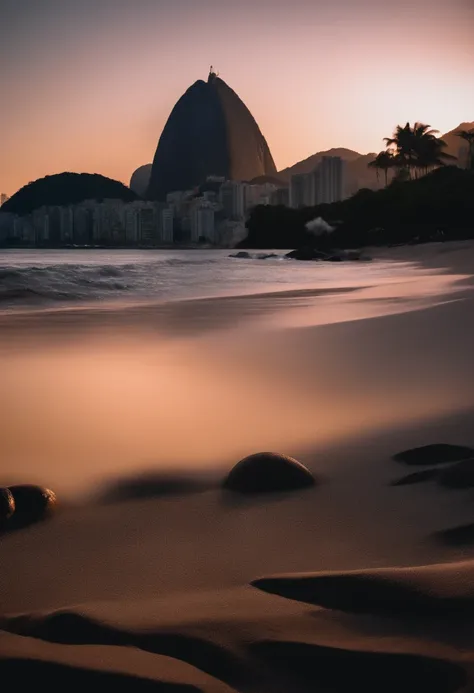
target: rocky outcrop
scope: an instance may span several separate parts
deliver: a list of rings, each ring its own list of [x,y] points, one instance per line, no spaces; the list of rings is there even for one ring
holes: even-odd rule
[[[152,167],[152,164],[147,164],[138,168],[132,175],[130,182],[130,189],[135,193],[141,197],[145,197],[148,187],[150,179]]]
[[[396,461],[415,466],[425,466],[449,463],[474,458],[474,449],[464,446],[439,443],[440,444],[432,444],[415,448],[398,453],[392,458]]]
[[[55,493],[49,489],[40,486],[32,485],[16,485],[9,487],[15,506],[15,511],[9,522],[9,526],[16,529],[24,527],[47,518],[54,512],[57,506],[57,499]]]
[[[224,483],[224,488],[243,494],[253,494],[290,491],[314,486],[316,482],[310,471],[303,465],[293,458],[282,454],[268,452],[264,452],[249,456],[241,460],[230,472]]]
[[[199,80],[189,88],[176,104],[167,122],[160,138],[154,159],[147,194],[150,199],[164,199],[169,192],[193,189],[205,181],[208,176],[221,176],[230,180],[250,180],[259,176],[276,175],[276,168],[267,143],[251,113],[235,92],[212,71],[207,82]]]
[[[15,510],[15,502],[13,496],[11,492],[8,488],[0,488],[0,530],[4,529],[7,523],[12,516]]]

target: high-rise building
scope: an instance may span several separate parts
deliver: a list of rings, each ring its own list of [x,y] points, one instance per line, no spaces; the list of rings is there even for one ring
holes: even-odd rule
[[[194,208],[191,217],[191,241],[198,242],[203,239],[209,242],[215,242],[215,212],[213,207],[209,204],[201,203]]]
[[[319,180],[319,189],[316,204],[331,203],[344,199],[345,195],[345,162],[339,157],[330,157],[324,156],[318,168]]]
[[[289,206],[290,192],[288,187],[281,187],[283,188],[278,188],[272,193],[271,198],[271,204],[276,205]]]
[[[156,211],[152,204],[144,204],[139,212],[139,238],[142,245],[150,246],[157,245],[158,237],[158,227]]]
[[[311,178],[312,174],[296,174],[291,177],[289,191],[289,202],[291,207],[297,209],[310,205],[312,181]]]
[[[166,208],[162,210],[162,238],[163,242],[168,243],[173,243],[174,239],[174,210],[171,208]]]
[[[346,194],[345,185],[345,162],[339,157],[323,157],[321,161],[315,169],[309,173],[297,174],[291,177],[290,184],[289,198],[290,206],[297,209],[302,207],[313,206],[326,203],[328,204],[339,201],[345,198]]]
[[[244,217],[245,211],[245,197],[244,193],[245,189],[245,185],[238,181],[227,181],[221,185],[220,192],[220,201],[227,217],[231,219],[240,219]]]
[[[49,212],[48,208],[43,206],[32,213],[32,220],[35,236],[35,243],[38,245],[48,244],[50,240],[50,229],[49,231],[50,223]]]
[[[75,206],[73,209],[73,221],[74,225],[73,230],[73,242],[77,245],[90,245],[93,240],[93,212],[89,205],[81,204]]]
[[[73,211],[72,207],[60,207],[60,243],[66,245],[71,245],[73,242],[73,226],[74,222]]]

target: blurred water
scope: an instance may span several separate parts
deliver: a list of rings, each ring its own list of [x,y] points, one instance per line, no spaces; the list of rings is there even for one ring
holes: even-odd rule
[[[0,310],[13,307],[63,305],[98,301],[159,301],[173,299],[222,295],[237,295],[308,287],[317,288],[354,287],[387,282],[416,271],[414,266],[390,262],[336,263],[301,262],[285,259],[285,251],[274,251],[275,257],[259,259],[261,255],[272,251],[253,252],[252,259],[238,259],[230,257],[230,250],[9,250],[0,253]]]
[[[291,454],[365,430],[443,414],[471,403],[472,350],[463,349],[468,336],[462,319],[463,301],[455,301],[459,278],[422,269],[417,264],[390,262],[306,263],[283,259],[284,252],[265,260],[229,258],[229,251],[7,251],[0,257],[0,483],[42,482],[67,495],[90,490],[107,479],[152,470],[228,469],[239,457],[263,449],[277,449]],[[418,310],[441,303],[442,313]],[[366,319],[398,313],[398,318]]]

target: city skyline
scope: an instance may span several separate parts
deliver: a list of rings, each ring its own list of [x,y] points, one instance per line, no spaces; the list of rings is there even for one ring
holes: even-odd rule
[[[317,151],[342,146],[364,153],[383,149],[382,137],[390,135],[397,122],[423,120],[445,133],[474,114],[474,95],[467,89],[474,53],[471,36],[474,25],[474,8],[462,0],[449,4],[438,0],[420,0],[398,4],[396,14],[376,0],[335,0],[330,6],[299,0],[289,5],[278,0],[256,0],[237,4],[205,0],[197,7],[187,0],[114,0],[84,0],[80,5],[66,0],[45,0],[40,7],[30,0],[3,0],[0,29],[0,61],[3,67],[0,127],[3,134],[0,162],[0,191],[10,195],[31,180],[66,170],[97,172],[128,184],[133,170],[152,160],[156,142],[177,98],[193,80],[203,77],[211,62],[250,107],[267,139],[279,171]]]

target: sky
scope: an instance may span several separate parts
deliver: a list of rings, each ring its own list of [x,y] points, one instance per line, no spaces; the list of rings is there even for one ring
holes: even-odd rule
[[[206,0],[0,0],[0,192],[11,194],[31,180],[62,171],[96,172],[128,183],[136,167],[152,161],[161,132],[175,102],[196,79],[206,79],[211,63],[250,108],[269,144],[279,170],[321,150],[342,146],[364,153],[383,149],[383,137],[390,136],[396,124],[419,120],[445,132],[474,119],[473,67],[474,63],[474,0]]]

